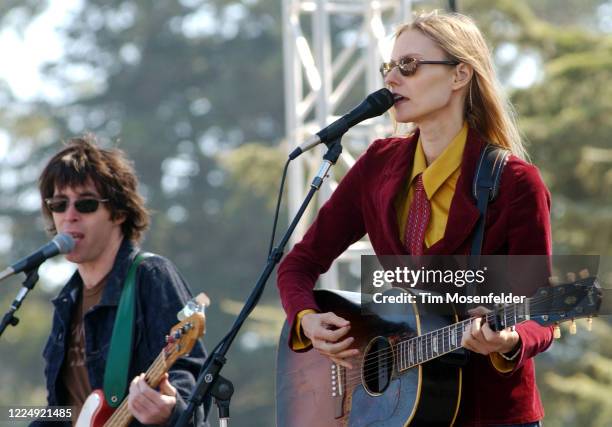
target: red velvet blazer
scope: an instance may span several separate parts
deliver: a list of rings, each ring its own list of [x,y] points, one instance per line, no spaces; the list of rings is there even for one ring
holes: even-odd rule
[[[376,255],[408,255],[400,240],[394,200],[403,187],[412,166],[418,138],[417,134],[409,138],[389,138],[375,141],[344,177],[303,238],[285,258],[279,267],[278,282],[281,300],[292,327],[297,313],[308,308],[318,310],[312,291],[320,274],[328,270],[332,262],[350,245],[367,233]],[[547,349],[552,341],[552,329],[543,327],[529,320],[516,326],[522,342],[522,350],[514,370],[508,374],[502,374],[493,367],[488,357],[473,353],[469,363],[464,369],[461,410],[456,425],[465,426],[479,426],[530,422],[543,418],[543,410],[535,381],[533,356]],[[551,255],[550,210],[550,195],[542,181],[537,168],[511,155],[502,175],[499,196],[489,205],[482,253],[486,255],[502,254],[539,255]],[[479,215],[471,190],[476,167],[484,142],[475,131],[470,129],[462,160],[461,171],[452,201],[444,237],[425,251],[426,255],[469,254],[472,233]]]

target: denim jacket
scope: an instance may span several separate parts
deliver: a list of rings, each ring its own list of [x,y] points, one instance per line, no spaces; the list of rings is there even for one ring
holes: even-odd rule
[[[136,275],[136,301],[132,356],[128,379],[128,385],[135,376],[146,371],[165,346],[165,336],[178,321],[176,315],[192,296],[188,286],[170,260],[156,255],[145,259],[139,266]],[[104,371],[117,309],[127,271],[140,250],[125,238],[117,254],[113,267],[108,276],[100,303],[90,309],[84,317],[86,363],[90,384],[94,390],[103,388]],[[65,358],[72,313],[82,288],[82,280],[77,270],[52,303],[55,308],[51,333],[43,352],[47,392],[48,405],[65,405],[66,392],[59,378],[61,368]],[[205,357],[204,346],[198,341],[188,357],[180,357],[169,370],[170,383],[177,389],[177,403],[167,425],[174,425],[184,410]],[[200,407],[196,413],[197,425],[204,425],[204,410]],[[141,425],[135,420],[131,425]]]

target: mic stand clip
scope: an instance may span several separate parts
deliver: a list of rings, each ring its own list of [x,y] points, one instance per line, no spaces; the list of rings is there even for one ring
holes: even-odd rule
[[[4,315],[0,324],[0,337],[8,325],[15,326],[19,323],[19,318],[15,317],[14,314],[20,307],[28,292],[33,289],[39,278],[38,271],[39,266],[38,266],[26,271],[26,278],[22,284],[22,288],[21,289],[12,303],[9,309]]]

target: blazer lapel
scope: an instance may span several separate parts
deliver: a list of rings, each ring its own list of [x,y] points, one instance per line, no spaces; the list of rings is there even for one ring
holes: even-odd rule
[[[400,147],[397,151],[397,155],[385,170],[383,183],[380,189],[380,204],[383,214],[382,218],[385,236],[387,236],[388,241],[393,253],[400,254],[408,253],[399,238],[399,231],[397,221],[397,214],[394,202],[402,187],[406,182],[406,178],[410,172],[412,166],[419,134],[418,129],[413,136],[400,140]]]
[[[457,182],[455,193],[452,200],[444,236],[439,242],[435,244],[426,251],[427,254],[455,254],[458,249],[466,240],[470,238],[479,217],[479,213],[472,195],[472,186],[478,160],[484,144],[484,142],[473,129],[469,129],[467,140],[463,155],[462,161],[461,172]]]

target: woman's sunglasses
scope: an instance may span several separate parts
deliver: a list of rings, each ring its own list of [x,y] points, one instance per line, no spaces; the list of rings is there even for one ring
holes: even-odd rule
[[[82,198],[74,201],[74,206],[76,210],[80,213],[93,213],[98,209],[99,203],[102,203],[110,201],[108,199],[86,198]],[[70,202],[69,199],[61,197],[53,197],[44,200],[49,210],[54,213],[64,213],[68,208]]]
[[[415,74],[419,65],[423,64],[427,64],[458,65],[459,61],[449,60],[422,60],[407,56],[401,58],[397,61],[383,62],[380,67],[380,72],[384,80],[385,77],[391,72],[393,68],[397,67],[402,75],[407,77]]]

